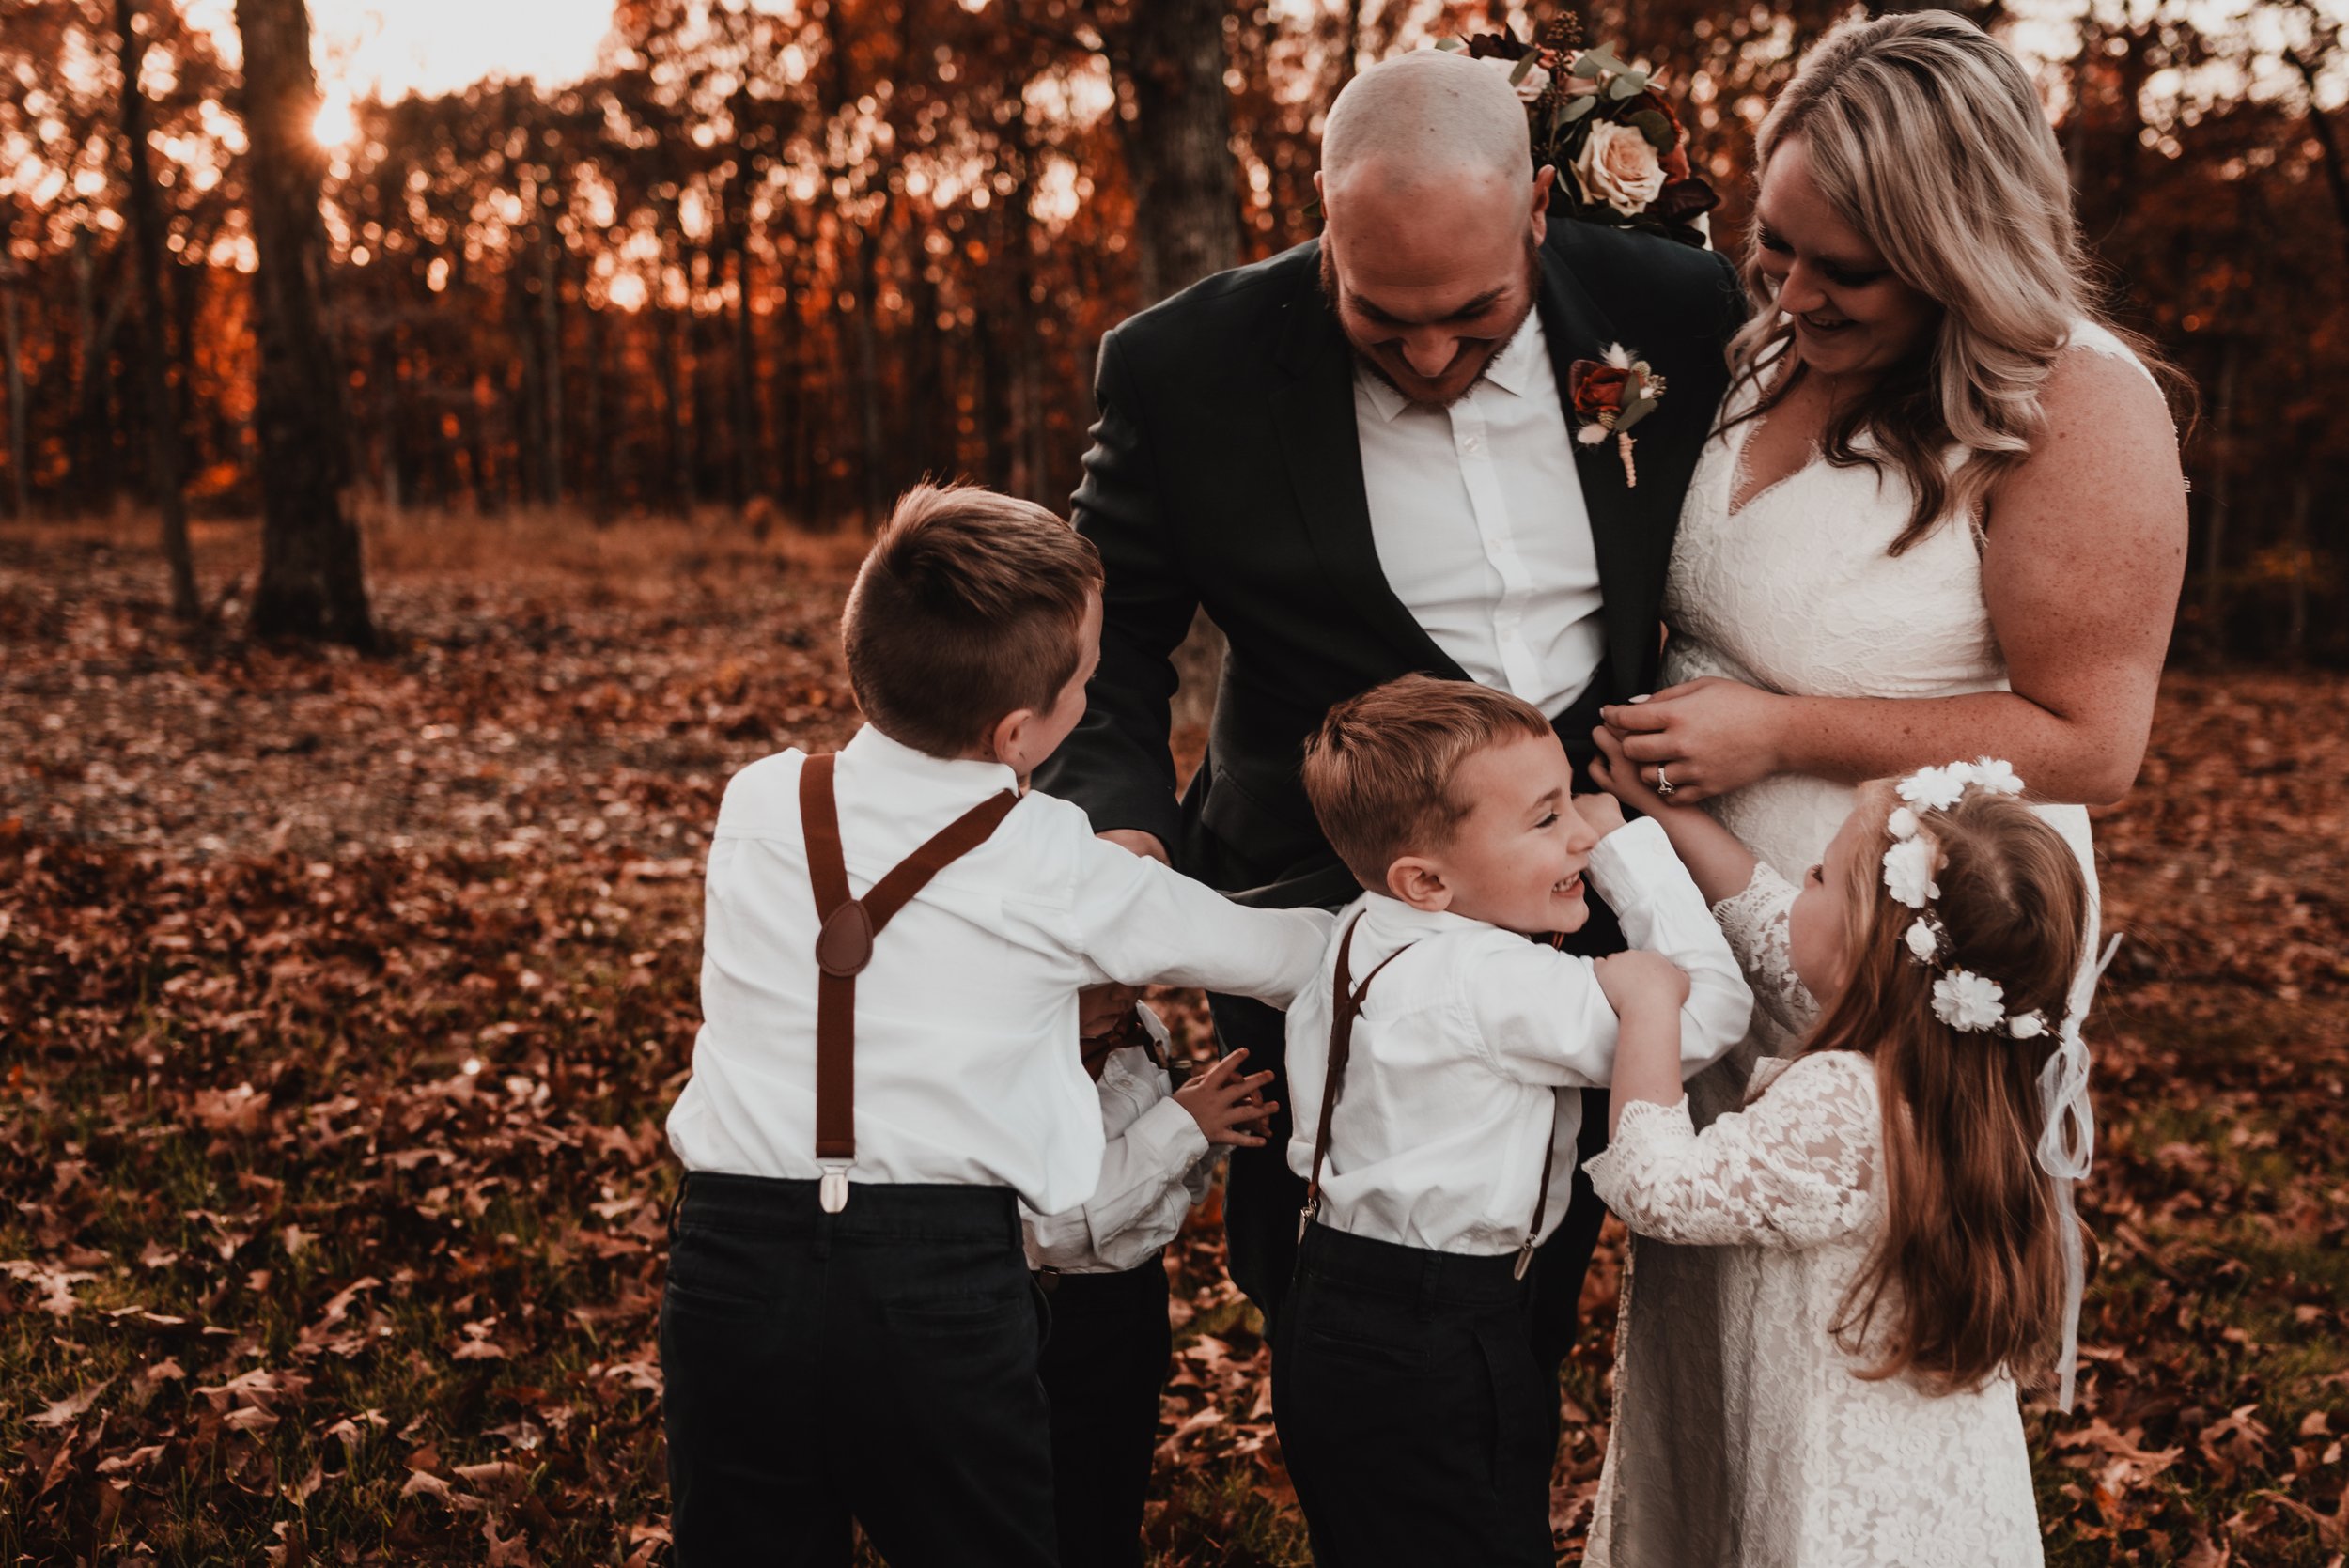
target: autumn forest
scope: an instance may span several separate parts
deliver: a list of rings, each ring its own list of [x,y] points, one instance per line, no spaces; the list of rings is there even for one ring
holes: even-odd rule
[[[1533,28],[1551,9],[1449,0],[616,0],[592,70],[536,81],[520,69],[440,93],[354,91],[304,0],[0,0],[0,1560],[29,1563],[660,1563],[669,1545],[657,1328],[677,1170],[661,1122],[688,1078],[699,1009],[703,860],[728,777],[782,747],[835,748],[859,723],[837,644],[843,597],[874,520],[922,475],[963,474],[1063,510],[1085,451],[1101,334],[1199,277],[1311,238],[1320,117],[1355,70],[1440,39]],[[2107,928],[2127,935],[2089,1025],[2100,1139],[2078,1204],[2099,1245],[2081,1320],[2077,1408],[2023,1407],[2049,1563],[2340,1568],[2349,1548],[2349,15],[2336,0],[1994,0],[1966,7],[2035,70],[2115,316],[2181,369],[2191,558],[2147,758],[2127,800],[2093,814]],[[1306,1536],[1273,1429],[1264,1324],[1227,1277],[1218,1191],[1166,1250],[1174,1343],[1143,1533],[1153,1568],[1303,1568]],[[1579,21],[1678,104],[1719,249],[1747,243],[1754,125],[1843,0],[1595,0]],[[1610,1222],[1585,1286],[1549,1501],[1558,1561],[1581,1561],[1609,1431],[1624,1232]],[[1159,992],[1181,1056],[1215,1050],[1198,993]],[[1174,752],[1196,766],[1206,706],[1194,683],[1177,702]]]

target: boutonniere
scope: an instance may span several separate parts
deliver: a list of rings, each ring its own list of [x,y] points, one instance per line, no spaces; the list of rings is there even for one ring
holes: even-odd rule
[[[1664,379],[1620,344],[1609,346],[1600,361],[1577,360],[1569,367],[1569,392],[1575,413],[1581,421],[1575,439],[1583,445],[1597,446],[1613,437],[1623,464],[1627,488],[1637,488],[1637,473],[1630,429],[1657,409],[1666,391]]]

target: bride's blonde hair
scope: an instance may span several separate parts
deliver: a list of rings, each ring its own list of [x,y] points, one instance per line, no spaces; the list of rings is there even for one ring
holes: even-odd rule
[[[1907,480],[1915,500],[1906,529],[1890,548],[1898,555],[1952,514],[1981,521],[1989,490],[2027,456],[2046,427],[2039,395],[2078,320],[2101,320],[2075,217],[2064,160],[2030,81],[2014,54],[1968,20],[1937,9],[1849,21],[1832,29],[1806,54],[1757,132],[1757,172],[1790,137],[1806,140],[1812,179],[1838,215],[1879,250],[1899,280],[1942,307],[1928,351],[1887,375],[1859,405],[1833,419],[1821,444],[1828,462],[1893,471]],[[1756,224],[1741,270],[1760,310],[1730,345],[1735,384],[1761,380],[1792,335],[1792,322],[1773,305]],[[1798,360],[1740,420],[1765,412],[1787,394],[1804,372]]]

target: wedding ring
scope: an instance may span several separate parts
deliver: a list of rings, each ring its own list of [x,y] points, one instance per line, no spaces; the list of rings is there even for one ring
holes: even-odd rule
[[[1677,787],[1669,779],[1666,774],[1666,765],[1658,764],[1657,770],[1656,793],[1661,798],[1669,799]]]

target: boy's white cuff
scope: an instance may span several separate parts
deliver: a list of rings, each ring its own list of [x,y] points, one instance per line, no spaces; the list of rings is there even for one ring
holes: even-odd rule
[[[1685,879],[1688,875],[1660,825],[1649,817],[1630,822],[1598,841],[1591,855],[1588,870],[1597,890],[1610,905],[1620,909],[1624,903],[1654,887],[1657,876],[1675,874]]]
[[[1186,1172],[1212,1147],[1195,1118],[1171,1096],[1153,1105],[1125,1129],[1122,1138],[1144,1167],[1174,1176]]]

